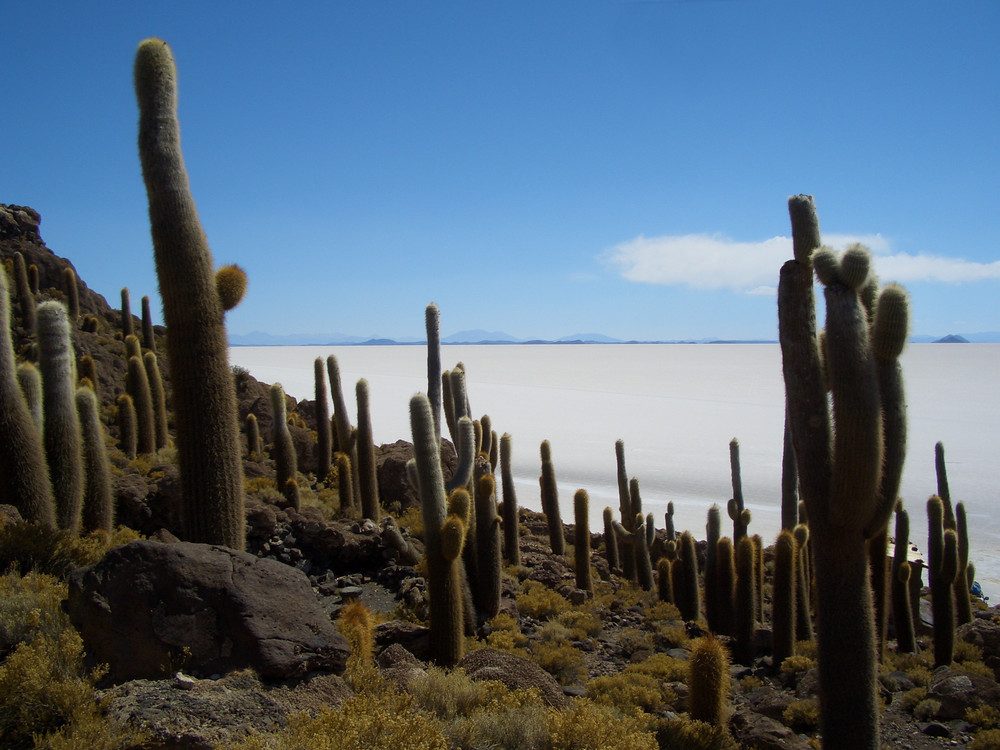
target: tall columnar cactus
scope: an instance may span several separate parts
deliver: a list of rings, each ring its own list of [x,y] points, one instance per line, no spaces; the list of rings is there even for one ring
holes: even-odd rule
[[[43,385],[44,446],[48,462],[55,502],[57,525],[73,534],[79,533],[84,486],[80,428],[75,399],[76,387],[75,359],[66,309],[60,302],[46,301],[37,307],[36,326],[39,349],[39,364]]]
[[[733,496],[727,506],[728,515],[733,522],[734,534],[733,540],[737,542],[746,534],[750,519],[749,512],[745,508],[742,486],[740,461],[739,444],[738,439],[734,438],[729,443]]]
[[[764,575],[764,568],[763,545],[762,537],[758,534],[754,534],[751,538],[754,549],[754,572],[756,579],[756,605],[755,609],[756,617],[759,621],[763,621],[763,615],[764,611],[763,607]]]
[[[612,571],[619,568],[619,550],[617,542],[617,538],[614,529],[614,518],[612,508],[606,507],[603,512],[604,541],[605,545],[605,553],[608,564],[609,570]]]
[[[85,386],[76,391],[76,402],[81,428],[83,457],[85,472],[85,487],[82,510],[82,530],[86,532],[102,530],[108,533],[112,531],[114,519],[114,505],[110,474],[110,467],[105,446],[104,433],[99,417],[97,400],[93,391]]]
[[[428,389],[427,394],[433,417],[436,437],[439,441],[441,436],[442,400],[442,371],[440,345],[440,311],[437,305],[431,301],[425,309],[425,326],[427,341],[427,369]]]
[[[615,444],[616,461],[621,520],[622,525],[630,526],[636,512],[631,507],[628,478],[626,470],[624,452],[624,440],[618,439]],[[630,555],[626,547],[620,557],[622,567],[623,577],[629,580],[636,581],[636,574],[634,554]]]
[[[156,352],[155,336],[152,321],[149,296],[144,295],[141,299],[141,318],[143,346],[147,351]]]
[[[666,539],[668,542],[676,540],[676,535],[674,523],[674,505],[672,501],[668,501],[667,505],[667,509],[665,513],[665,521]]]
[[[323,359],[317,356],[314,361],[314,368],[315,418],[317,437],[317,449],[316,476],[318,481],[324,481],[329,473],[332,459],[332,428],[327,395],[326,378]]]
[[[706,531],[706,554],[703,574],[705,593],[705,613],[709,629],[714,632],[721,633],[717,605],[718,600],[716,596],[717,578],[717,548],[721,535],[721,511],[719,506],[713,503],[707,512]]]
[[[475,592],[477,609],[480,615],[486,619],[494,618],[499,612],[501,593],[501,575],[502,561],[500,519],[497,513],[497,506],[494,477],[489,462],[482,455],[477,458],[475,471],[476,494],[477,576]]]
[[[134,326],[130,302],[130,295],[128,287],[121,288],[121,326],[123,338],[134,334]]]
[[[63,289],[66,295],[67,305],[71,323],[75,324],[79,317],[80,312],[79,303],[79,292],[76,274],[72,267],[67,266],[62,269],[62,281]]]
[[[546,516],[552,553],[560,556],[565,553],[565,540],[558,500],[557,484],[551,456],[551,446],[546,439],[540,445],[541,467],[540,481],[542,509]]]
[[[698,563],[695,542],[690,532],[686,531],[681,534],[677,561],[672,565],[675,603],[679,610],[683,619],[687,621],[696,621],[700,617],[701,603],[701,596],[698,584]]]
[[[452,666],[460,660],[464,651],[464,626],[460,560],[466,529],[463,520],[456,514],[449,514],[440,458],[440,443],[435,433],[434,421],[429,400],[422,394],[417,394],[410,400],[410,412],[415,456],[414,461],[423,519],[431,636],[430,641],[435,660],[443,666]],[[461,488],[454,493],[465,493]]]
[[[128,357],[126,377],[126,392],[131,396],[135,409],[137,420],[137,453],[142,454],[149,454],[156,451],[156,439],[155,416],[152,398],[145,366],[138,356]]]
[[[356,385],[356,400],[358,411],[358,424],[356,440],[361,507],[363,517],[378,523],[380,515],[379,495],[373,433],[370,412],[370,393],[367,380],[361,378]]]
[[[953,585],[958,573],[958,540],[954,529],[945,528],[945,510],[941,498],[933,496],[927,501],[928,531],[927,559],[932,605],[935,667],[949,665],[953,661],[955,637],[955,610]]]
[[[798,478],[789,420],[786,407],[782,460],[781,489],[781,528],[791,530],[799,523],[798,514]]]
[[[52,489],[47,468],[41,433],[36,424],[23,397],[16,373],[15,358],[12,345],[10,323],[10,301],[6,272],[0,272],[0,497],[17,508],[23,518],[54,527],[56,518]]]
[[[735,552],[735,562],[737,579],[734,617],[735,645],[734,658],[740,664],[750,666],[755,656],[754,641],[756,626],[756,578],[754,568],[754,546],[751,538],[745,535],[737,544]]]
[[[795,622],[795,641],[811,641],[813,637],[812,618],[810,607],[809,580],[810,580],[808,547],[809,533],[808,527],[804,524],[799,524],[794,527],[793,532],[796,544],[796,588],[795,601],[796,605]]]
[[[248,457],[252,460],[260,461],[262,457],[261,454],[261,441],[258,421],[256,417],[253,413],[249,413],[246,418],[245,423],[245,431],[247,446]]]
[[[30,332],[36,325],[36,311],[35,300],[30,288],[25,261],[23,255],[17,251],[14,256],[15,281],[21,315],[22,327]]]
[[[882,291],[877,304],[861,302],[872,298],[868,277],[870,258],[864,250],[850,250],[841,261],[828,252],[814,252],[821,246],[818,220],[811,196],[793,196],[789,201],[795,258],[782,266],[778,294],[779,328],[788,412],[801,492],[806,504],[812,542],[817,594],[818,653],[822,732],[826,748],[873,748],[878,747],[877,658],[866,542],[885,527],[897,498],[883,496],[882,471],[884,458],[896,454],[898,446],[885,447],[884,436],[894,433],[888,423],[884,433],[882,415],[891,421],[902,405],[890,403],[894,394],[881,385],[880,369],[892,373],[893,367],[876,363],[876,358],[892,360],[907,338],[907,304],[905,294],[898,286]],[[817,336],[812,274],[814,269],[825,287],[826,329],[822,359]],[[827,397],[827,381],[832,392],[832,424]],[[869,323],[869,311],[875,307],[873,322]]]
[[[154,423],[155,445],[157,450],[167,447],[169,443],[168,424],[165,392],[156,353],[148,350],[143,356],[143,362],[146,372],[153,411]]]
[[[676,558],[676,546],[675,542],[667,542],[667,550],[664,556],[659,559],[657,563],[657,589],[659,601],[664,602],[674,603],[673,579],[672,568],[673,563]]]
[[[909,513],[901,507],[897,507],[895,527],[895,545],[890,577],[893,621],[897,644],[897,651],[905,653],[914,653],[916,649],[913,613],[910,605],[909,582],[911,572],[907,557],[909,542]]]
[[[503,502],[503,517],[504,557],[510,565],[520,565],[519,530],[519,521],[518,506],[513,476],[512,457],[512,438],[507,432],[500,439],[500,459]]]
[[[39,436],[43,434],[44,425],[43,418],[43,402],[41,378],[39,371],[30,361],[24,361],[17,366],[16,376],[33,421],[38,431]]]
[[[128,334],[124,339],[126,361],[133,356],[140,358],[142,358],[141,346],[138,337],[132,334]]]
[[[136,410],[132,397],[127,393],[120,393],[116,400],[117,416],[117,422],[119,433],[119,447],[128,459],[132,460],[137,457],[138,447],[138,431]]]
[[[96,365],[92,357],[88,355],[83,355],[78,362],[78,378],[81,383],[85,378],[90,382],[90,386],[100,402],[100,385]]]
[[[688,670],[688,680],[689,694],[687,702],[689,716],[694,720],[703,721],[718,727],[726,727],[726,712],[730,682],[729,665],[729,657],[720,641],[711,635],[696,640],[689,657]]]
[[[727,537],[723,537],[717,542],[716,563],[716,585],[714,594],[718,620],[718,634],[731,636],[735,635],[736,578],[735,559],[735,551],[731,540]]]
[[[352,427],[342,387],[341,374],[339,363],[335,355],[329,355],[326,360],[329,378],[329,383],[334,411],[334,424],[336,431],[336,440],[339,451],[344,453],[348,457],[351,473],[352,497],[360,499],[360,480],[357,464],[356,434]]]
[[[269,393],[272,412],[272,457],[275,462],[277,488],[297,511],[301,505],[297,489],[297,456],[288,426],[286,398],[281,383],[275,383],[270,386]],[[293,487],[289,482],[295,483]]]
[[[942,500],[944,511],[944,527],[953,529],[956,525],[953,507],[951,498],[946,464],[944,447],[942,442],[935,443],[935,464],[937,488],[937,496]]]
[[[176,114],[176,70],[170,48],[160,39],[147,39],[138,46],[134,70],[136,93],[140,111],[139,150],[148,198],[154,253],[166,327],[179,464],[182,483],[182,516],[187,540],[220,544],[241,550],[245,547],[245,516],[236,395],[228,359],[228,344],[224,323],[224,309],[217,290],[211,254],[197,214],[181,152],[179,124]]]
[[[958,502],[955,506],[956,531],[958,547],[958,568],[954,586],[954,591],[956,606],[957,625],[961,625],[970,622],[973,618],[970,591],[973,580],[968,577],[969,559],[969,541],[966,512],[964,503]]]
[[[795,654],[795,643],[796,544],[793,534],[785,529],[781,531],[775,545],[775,550],[772,607],[772,642],[773,666],[777,671],[785,659]]]
[[[353,516],[354,502],[352,472],[349,456],[341,451],[334,454],[334,464],[336,468],[338,496],[341,515],[347,517]]]
[[[40,290],[40,285],[39,270],[36,264],[33,263],[28,266],[27,271],[30,292],[34,295],[38,295]]]

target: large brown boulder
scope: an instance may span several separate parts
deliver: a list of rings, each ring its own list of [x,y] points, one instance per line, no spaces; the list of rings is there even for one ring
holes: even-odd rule
[[[469,652],[458,664],[475,681],[484,681],[493,680],[501,682],[510,689],[538,688],[544,702],[553,707],[560,708],[568,705],[568,699],[555,679],[537,664],[519,655],[487,647]]]
[[[194,675],[210,675],[250,667],[265,679],[279,680],[299,676],[314,670],[343,673],[350,649],[323,611],[304,574],[295,568],[224,547],[182,542],[171,544],[139,540],[110,551],[99,563],[74,571],[70,578],[67,611],[73,624],[80,631],[89,655],[95,662],[109,664],[109,679],[115,682],[160,676],[180,668]]]

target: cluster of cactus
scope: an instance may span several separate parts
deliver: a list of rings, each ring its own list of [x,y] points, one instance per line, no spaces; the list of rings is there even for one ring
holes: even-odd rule
[[[729,447],[730,451],[731,479],[733,494],[727,505],[728,514],[733,523],[734,532],[732,539],[736,542],[747,534],[747,529],[751,520],[751,513],[745,506],[742,489],[739,444],[738,439],[734,438],[730,442]]]
[[[181,152],[177,113],[176,69],[170,48],[160,39],[146,39],[138,46],[134,69],[135,87],[140,114],[138,143],[143,176],[147,190],[152,240],[166,326],[179,464],[182,482],[182,519],[187,540],[220,544],[242,550],[245,546],[245,515],[236,395],[228,362],[228,344],[224,323],[224,312],[235,304],[234,299],[221,299],[207,240],[198,218]]]
[[[808,512],[817,601],[818,653],[822,729],[825,747],[877,748],[878,742],[876,625],[873,610],[866,541],[882,532],[896,504],[905,446],[905,406],[898,358],[907,336],[908,302],[902,287],[890,286],[878,293],[878,282],[870,272],[870,255],[861,247],[850,248],[842,258],[820,248],[819,224],[811,196],[793,196],[790,200],[794,257],[781,268],[778,293],[779,328],[788,416],[801,493]],[[825,288],[826,330],[822,346],[817,332],[813,286],[813,270]],[[832,423],[826,387],[832,392]]]

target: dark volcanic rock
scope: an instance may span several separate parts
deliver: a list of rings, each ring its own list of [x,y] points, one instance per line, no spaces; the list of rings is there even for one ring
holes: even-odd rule
[[[71,574],[67,612],[82,636],[89,654],[96,662],[109,664],[111,681],[158,677],[181,666],[195,674],[206,675],[251,667],[264,679],[285,679],[316,670],[343,673],[350,648],[320,607],[306,577],[294,568],[223,547],[188,543],[165,544],[141,540],[112,550],[100,562]]]
[[[558,708],[568,705],[568,700],[554,677],[532,661],[518,655],[488,647],[471,651],[460,661],[458,666],[464,669],[471,679],[479,681],[494,680],[501,682],[511,689],[538,688],[542,698],[548,705]]]

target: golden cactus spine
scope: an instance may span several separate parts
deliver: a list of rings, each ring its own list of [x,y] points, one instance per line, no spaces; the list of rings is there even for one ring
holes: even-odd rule
[[[131,397],[134,405],[137,419],[137,453],[142,454],[149,454],[156,451],[156,437],[155,414],[146,370],[145,366],[139,357],[133,355],[128,358],[126,378],[126,390]]]
[[[574,494],[574,515],[575,527],[574,534],[576,581],[577,588],[593,593],[593,585],[590,567],[591,550],[589,524],[589,497],[587,492],[581,489]]]
[[[367,380],[361,378],[356,385],[356,399],[358,411],[358,423],[356,439],[356,447],[362,516],[376,522],[380,519],[380,511],[374,442],[370,411],[370,393]]]

